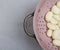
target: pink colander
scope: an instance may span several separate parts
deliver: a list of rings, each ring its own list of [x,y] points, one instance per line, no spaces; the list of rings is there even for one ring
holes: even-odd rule
[[[29,34],[29,31],[32,32],[32,30],[35,31],[33,32],[35,34],[35,36],[33,35],[32,37],[34,36],[35,37],[36,36],[36,38],[38,42],[43,49],[43,50],[60,50],[60,47],[57,47],[57,46],[53,45],[53,43],[52,43],[52,38],[47,37],[46,33],[47,33],[47,24],[45,20],[45,16],[47,12],[52,8],[53,5],[55,5],[57,2],[60,1],[60,0],[41,0],[36,9],[34,14],[33,20],[28,22],[25,21],[26,22],[26,24],[29,23],[28,26],[26,26],[26,29],[27,27],[30,27],[30,28],[27,29],[27,30],[25,30],[25,28],[24,28],[25,31],[27,33],[26,31],[28,31]],[[33,29],[31,29],[31,26],[33,24]],[[30,25],[31,22],[33,23]],[[32,20],[32,17],[31,17]],[[33,14],[32,14],[33,15]],[[29,19],[29,18],[28,18]],[[30,22],[30,23],[29,22]],[[25,24],[24,24],[25,25]],[[29,30],[30,29],[30,30]],[[28,30],[29,30],[29,31]]]
[[[54,45],[53,46],[52,39],[47,37],[46,33],[47,31],[47,25],[45,24],[47,24],[45,20],[45,16],[47,12],[51,9],[53,5],[55,5],[57,1],[60,1],[60,0],[42,0],[38,5],[35,12],[33,19],[33,27],[36,38],[38,41],[41,47],[45,50],[59,50],[59,47],[58,47]]]

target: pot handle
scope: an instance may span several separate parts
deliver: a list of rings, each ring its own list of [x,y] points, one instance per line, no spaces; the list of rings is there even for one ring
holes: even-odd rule
[[[23,27],[26,34],[27,35],[30,37],[34,38],[35,40],[36,38],[34,33],[33,35],[34,31],[31,32],[33,33],[29,32],[28,28],[29,30],[28,26],[29,27],[27,23],[31,24],[28,22],[30,17],[31,18],[33,23],[34,12],[26,16],[23,23]],[[33,28],[33,24],[32,22],[32,26]]]

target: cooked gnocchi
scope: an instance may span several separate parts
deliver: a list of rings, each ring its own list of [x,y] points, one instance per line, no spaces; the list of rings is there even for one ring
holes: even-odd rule
[[[53,40],[53,44],[57,46],[60,46],[60,40]]]
[[[52,35],[52,38],[55,39],[60,40],[60,29],[56,30],[55,30]]]
[[[50,28],[47,32],[48,37],[51,37],[53,32]]]
[[[52,8],[52,12],[55,14],[60,14],[60,10],[55,4]]]
[[[60,46],[60,1],[58,2],[57,3],[57,4],[53,6],[51,10],[48,12],[47,12],[46,16],[47,26],[48,30],[47,31],[47,35],[48,37],[52,37],[53,41],[53,44],[57,46]]]
[[[52,30],[54,30],[59,29],[58,25],[53,24],[51,23],[47,23],[47,27]]]
[[[48,12],[46,15],[46,21],[49,22],[50,22],[53,16],[53,13],[52,12]]]
[[[57,7],[60,8],[60,1],[58,2],[57,3]]]
[[[60,29],[60,21],[58,24],[58,25]]]
[[[60,15],[53,15],[54,18],[58,21],[60,21]]]

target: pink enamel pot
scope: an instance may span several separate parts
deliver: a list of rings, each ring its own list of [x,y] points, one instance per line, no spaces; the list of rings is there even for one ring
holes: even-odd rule
[[[59,0],[41,0],[38,5],[35,11],[35,13],[32,13],[27,16],[24,20],[23,27],[24,25],[24,30],[28,36],[36,38],[39,44],[43,49],[44,50],[60,50],[60,48],[54,45],[53,46],[52,39],[48,37],[47,38],[46,32],[47,34],[47,25],[45,24],[47,24],[45,20],[45,16],[48,11],[52,8],[52,6],[56,4]],[[33,33],[35,34],[32,34]]]

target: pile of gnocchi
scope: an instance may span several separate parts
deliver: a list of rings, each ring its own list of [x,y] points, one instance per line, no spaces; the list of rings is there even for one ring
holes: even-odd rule
[[[57,46],[60,46],[60,1],[56,3],[57,4],[53,6],[49,12],[47,12],[46,16],[45,16],[47,24],[47,28],[48,28],[47,32],[47,36],[53,39],[53,44]]]

